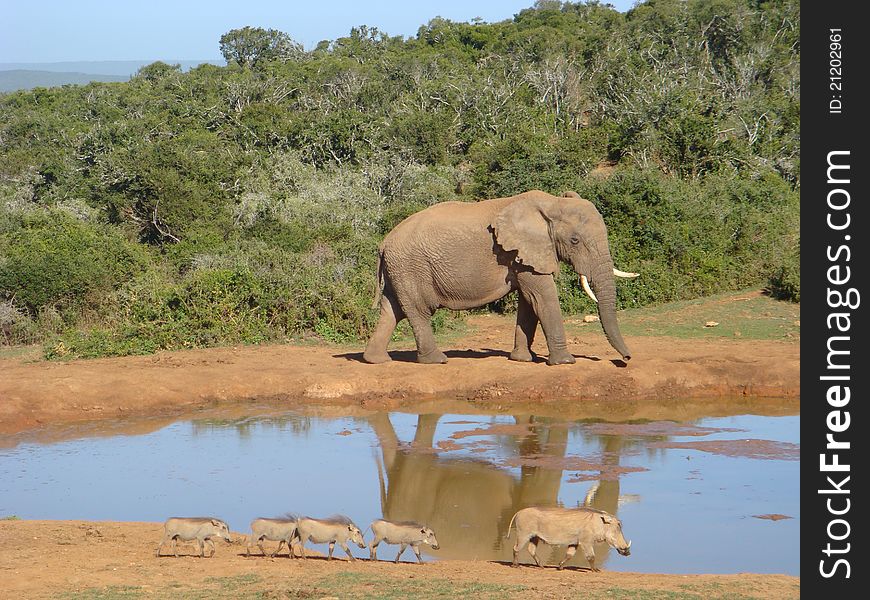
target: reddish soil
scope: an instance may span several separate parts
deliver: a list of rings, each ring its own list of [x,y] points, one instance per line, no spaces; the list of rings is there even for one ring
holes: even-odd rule
[[[790,341],[698,340],[651,337],[632,337],[633,358],[627,364],[618,359],[599,330],[569,339],[577,364],[549,367],[542,361],[520,364],[506,359],[513,337],[513,321],[505,316],[485,315],[469,319],[474,332],[443,344],[450,361],[444,365],[421,365],[414,362],[413,344],[396,344],[392,362],[374,366],[361,362],[361,347],[275,345],[223,348],[160,353],[156,355],[63,362],[30,361],[6,358],[0,361],[0,435],[53,424],[100,420],[113,422],[125,417],[179,414],[201,408],[254,402],[313,407],[336,406],[375,409],[412,408],[433,400],[466,400],[491,411],[530,405],[539,415],[569,405],[588,417],[688,419],[697,414],[715,416],[715,403],[724,398],[745,402],[748,410],[764,410],[764,397],[782,398],[794,414],[799,403],[799,343]],[[546,349],[539,339],[534,350],[546,357]]]

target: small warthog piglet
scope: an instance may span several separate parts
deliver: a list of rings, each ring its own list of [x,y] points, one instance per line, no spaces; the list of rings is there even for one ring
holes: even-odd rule
[[[273,557],[280,552],[282,547],[286,544],[290,558],[294,558],[294,552],[292,542],[295,536],[297,527],[297,520],[294,518],[258,518],[251,522],[251,534],[248,541],[246,551],[247,555],[250,557],[251,547],[256,543],[263,555],[267,555],[263,545],[263,540],[276,541],[280,542],[277,549],[268,556]]]
[[[335,544],[338,543],[348,556],[351,561],[355,560],[347,545],[348,540],[354,542],[361,548],[366,548],[362,533],[349,517],[338,515],[325,519],[316,519],[302,516],[297,522],[296,538],[301,542],[301,557],[306,558],[304,544],[308,541],[315,543],[329,543],[328,560],[332,559]]]
[[[410,521],[396,522],[380,519],[374,521],[371,525],[374,538],[369,545],[370,551],[370,560],[377,560],[377,547],[382,541],[391,544],[399,544],[400,548],[394,562],[398,563],[402,553],[410,546],[416,555],[419,563],[422,563],[420,544],[428,544],[435,550],[440,549],[433,530],[418,523]]]
[[[208,543],[211,550],[209,557],[214,556],[215,548],[212,538],[219,538],[231,543],[228,526],[224,521],[213,517],[194,517],[184,518],[174,517],[166,520],[164,527],[164,535],[156,552],[156,556],[160,556],[160,552],[165,543],[171,540],[173,553],[176,558],[178,557],[177,546],[177,540],[187,541],[196,540],[199,548],[199,556],[204,558],[204,543]]]

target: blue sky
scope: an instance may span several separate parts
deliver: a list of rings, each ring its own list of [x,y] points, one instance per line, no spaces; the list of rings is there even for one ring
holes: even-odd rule
[[[476,17],[492,22],[503,20],[532,5],[534,0],[361,1],[357,0],[301,1],[259,0],[151,0],[144,2],[117,0],[4,0],[0,22],[0,62],[43,62],[109,60],[220,60],[219,39],[224,32],[247,25],[281,30],[310,50],[319,40],[343,37],[354,26],[365,24],[394,35],[411,36],[432,17],[439,16],[457,21],[468,21]],[[634,0],[609,0],[618,9],[624,11],[634,5]]]

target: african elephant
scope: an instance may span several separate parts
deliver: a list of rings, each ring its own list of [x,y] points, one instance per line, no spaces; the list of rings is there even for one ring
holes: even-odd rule
[[[365,349],[364,360],[372,364],[390,361],[386,348],[397,323],[408,317],[416,339],[418,363],[444,363],[448,358],[436,347],[430,320],[438,307],[461,310],[482,306],[519,289],[515,344],[509,358],[519,361],[532,361],[531,345],[539,321],[549,347],[548,365],[575,363],[575,358],[568,351],[554,277],[560,260],[571,265],[580,276],[587,294],[598,301],[600,320],[608,341],[626,361],[631,356],[618,327],[615,307],[616,293],[614,275],[636,276],[614,269],[603,218],[592,203],[569,191],[560,198],[541,191],[530,191],[515,196],[470,203],[445,201],[413,214],[397,225],[385,238],[379,249],[378,284],[375,306],[380,305],[380,320]]]

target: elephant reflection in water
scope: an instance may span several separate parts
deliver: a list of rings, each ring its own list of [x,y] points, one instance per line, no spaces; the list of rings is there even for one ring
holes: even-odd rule
[[[612,468],[619,466],[621,456],[626,444],[625,439],[621,436],[606,435],[608,436],[597,436],[602,443],[602,461],[603,467],[599,479],[586,495],[583,505],[589,507],[605,511],[616,516],[620,503],[620,483],[618,475]],[[594,550],[598,566],[605,565],[610,556],[610,546],[605,542],[594,544]]]
[[[460,559],[512,560],[512,541],[505,539],[509,521],[516,511],[527,506],[557,506],[563,472],[561,467],[534,465],[521,466],[519,479],[507,470],[484,460],[440,457],[433,448],[435,432],[441,414],[419,415],[413,442],[409,445],[400,442],[387,414],[379,413],[368,419],[380,443],[382,462],[378,463],[383,516],[391,520],[415,520],[433,528],[442,544],[438,557]],[[555,465],[566,456],[569,428],[564,425],[551,426],[530,416],[515,416],[516,424],[531,425],[529,435],[520,438],[515,450],[519,458],[553,458]],[[588,501],[590,506],[616,514],[620,483],[614,478],[600,481]],[[618,437],[605,443],[605,462],[619,461]],[[610,547],[603,544],[595,549],[602,565]]]

